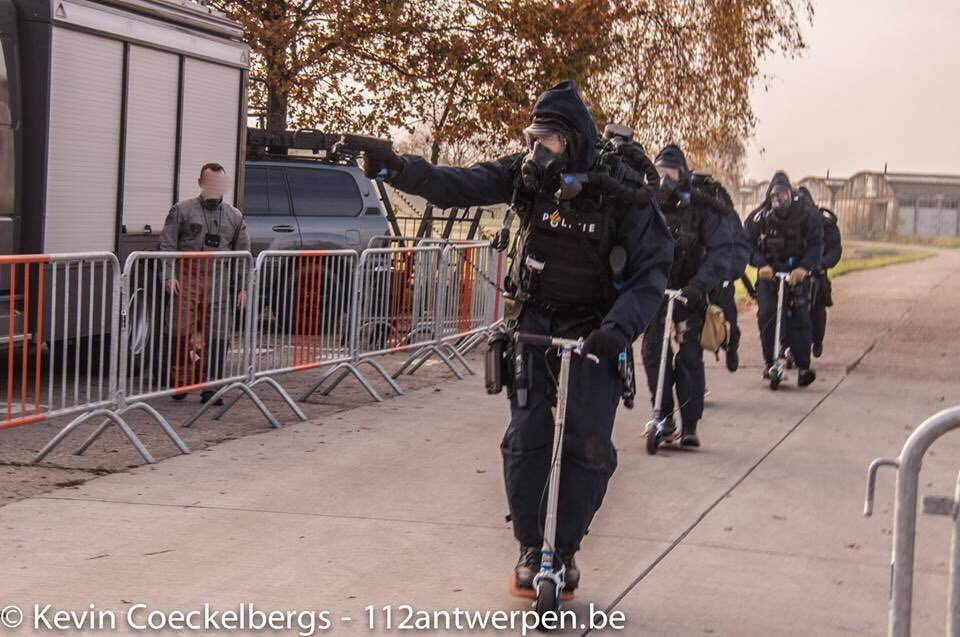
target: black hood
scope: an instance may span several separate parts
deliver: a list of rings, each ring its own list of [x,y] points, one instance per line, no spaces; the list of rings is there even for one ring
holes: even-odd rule
[[[538,98],[531,112],[531,122],[551,123],[569,133],[570,151],[570,162],[567,171],[572,173],[585,172],[597,162],[596,144],[598,139],[596,126],[574,82],[566,80],[547,90]]]
[[[668,167],[679,169],[684,175],[690,172],[684,153],[677,144],[669,144],[662,149],[654,161],[655,165],[661,165]]]
[[[778,185],[784,185],[793,192],[793,188],[788,177],[784,171],[777,171],[771,180],[766,191],[765,200],[769,201],[770,196],[774,187]]]

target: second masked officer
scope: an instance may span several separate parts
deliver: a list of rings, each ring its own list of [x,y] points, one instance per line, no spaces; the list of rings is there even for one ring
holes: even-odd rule
[[[811,273],[812,283],[811,317],[812,327],[812,353],[815,358],[819,358],[822,354],[827,320],[827,307],[833,307],[832,284],[827,271],[838,264],[842,255],[842,240],[836,216],[831,210],[817,206],[808,188],[800,187],[797,195],[819,210],[823,229],[823,253],[820,268]]]
[[[600,169],[597,129],[575,85],[566,80],[540,95],[531,113],[531,124],[525,131],[527,151],[465,168],[435,166],[418,156],[398,156],[386,149],[367,153],[367,175],[376,175],[385,167],[392,186],[423,197],[440,208],[512,203],[520,222],[506,288],[518,302],[518,311],[509,318],[520,331],[571,338],[586,337],[585,350],[600,357],[599,365],[581,357],[573,357],[560,485],[556,550],[566,568],[566,590],[577,588],[580,574],[573,557],[603,499],[618,459],[611,440],[615,412],[623,390],[616,357],[644,331],[661,302],[673,253],[673,243],[660,215],[651,206],[612,197],[591,181],[570,201],[557,201],[562,175],[584,175]],[[550,467],[557,361],[555,353],[527,346],[532,355],[529,391],[524,405],[511,390],[511,419],[501,444],[505,487],[515,536],[520,545],[520,557],[510,583],[514,594],[528,594],[539,567],[543,535],[544,493]],[[624,248],[627,258],[621,275],[615,277],[609,261],[615,246]]]
[[[820,268],[823,246],[823,230],[819,211],[803,199],[795,196],[787,174],[778,171],[771,180],[764,203],[748,217],[744,227],[752,249],[751,262],[757,268],[758,322],[764,361],[764,378],[769,378],[769,371],[779,354],[778,348],[788,346],[799,369],[798,385],[802,387],[811,384],[817,376],[810,366],[812,330],[809,307],[811,294],[810,273]],[[778,300],[778,283],[775,279],[775,273],[789,273],[788,286],[785,295],[781,330],[783,343],[774,345]]]
[[[656,320],[647,327],[642,346],[643,361],[651,396],[656,394],[664,329],[675,329],[678,344],[675,357],[671,344],[666,362],[661,412],[670,415],[674,410],[674,388],[679,406],[681,422],[681,445],[699,447],[697,425],[702,416],[704,407],[705,375],[700,337],[707,307],[707,294],[724,281],[728,273],[733,241],[730,226],[724,219],[720,204],[705,194],[691,189],[691,175],[683,151],[677,145],[668,145],[657,156],[655,164],[660,176],[658,201],[675,243],[673,263],[668,283],[668,288],[683,291],[673,315],[674,326],[665,326],[666,302],[662,303]],[[673,416],[669,416],[664,439],[670,443],[673,439]]]

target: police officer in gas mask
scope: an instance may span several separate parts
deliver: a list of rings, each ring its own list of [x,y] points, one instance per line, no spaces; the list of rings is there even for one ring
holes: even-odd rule
[[[385,167],[391,184],[443,208],[511,203],[521,223],[511,252],[512,261],[505,287],[517,302],[508,322],[520,331],[571,338],[585,338],[584,356],[573,357],[559,493],[557,552],[566,569],[566,590],[577,589],[580,575],[574,557],[601,502],[618,459],[610,437],[623,386],[618,369],[618,356],[642,333],[659,307],[673,254],[673,244],[661,218],[641,190],[632,201],[607,194],[597,183],[605,182],[598,169],[597,129],[575,85],[567,80],[542,93],[533,107],[530,126],[525,130],[527,151],[465,168],[434,166],[419,156],[398,156],[387,150],[375,149],[367,153],[367,176],[379,175]],[[510,392],[511,419],[501,444],[506,492],[515,536],[520,545],[520,558],[511,579],[511,591],[528,597],[540,566],[543,535],[544,493],[550,465],[556,376],[559,365],[555,351],[526,346],[528,385],[520,399],[515,377]],[[562,175],[581,175],[575,196],[559,194]],[[609,257],[613,251],[626,254],[625,266],[615,275]],[[589,361],[586,354],[595,354],[600,363]]]
[[[666,302],[662,303],[656,320],[648,326],[643,338],[642,355],[651,396],[656,395],[664,329],[675,329],[678,344],[675,357],[671,344],[666,363],[661,413],[670,414],[674,411],[674,389],[678,403],[681,421],[681,442],[683,446],[700,447],[697,425],[703,414],[705,386],[705,375],[700,337],[704,323],[708,292],[721,284],[727,275],[733,239],[718,202],[704,193],[691,189],[691,175],[683,151],[677,145],[668,145],[658,154],[655,163],[660,179],[657,199],[675,244],[673,263],[668,282],[668,288],[682,291],[673,314],[674,326],[665,326]],[[668,416],[664,433],[665,443],[675,440],[674,416]]]
[[[822,223],[824,247],[820,267],[811,273],[812,289],[811,312],[812,330],[812,355],[817,358],[822,356],[827,316],[827,308],[833,306],[832,291],[832,283],[828,275],[828,270],[836,266],[842,255],[842,240],[836,216],[831,210],[817,206],[807,187],[800,187],[797,194],[820,212],[819,217]]]
[[[798,369],[798,386],[807,386],[815,380],[816,374],[810,367],[812,328],[810,317],[811,273],[820,268],[823,246],[823,229],[818,209],[795,195],[786,173],[777,172],[771,180],[764,203],[748,217],[744,227],[752,249],[751,262],[758,270],[757,296],[758,304],[758,322],[765,365],[764,378],[769,378],[769,371],[778,353],[775,347],[789,347]],[[774,273],[789,273],[788,284],[784,302],[782,333],[784,343],[774,344],[778,298],[778,283]]]
[[[741,332],[738,323],[738,310],[735,295],[735,282],[744,276],[745,269],[749,262],[751,250],[744,231],[742,222],[729,194],[720,182],[716,180],[708,173],[694,172],[691,182],[693,191],[711,197],[713,206],[722,212],[722,216],[731,233],[731,254],[725,279],[709,293],[710,302],[720,307],[729,328],[727,340],[723,347],[725,354],[725,365],[730,372],[735,372],[739,367],[739,347]]]

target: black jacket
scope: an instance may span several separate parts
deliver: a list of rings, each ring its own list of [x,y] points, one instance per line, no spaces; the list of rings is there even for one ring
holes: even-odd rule
[[[670,285],[678,287],[694,286],[705,294],[721,284],[728,276],[732,254],[733,238],[729,224],[720,210],[695,199],[680,209],[665,208],[664,213],[670,227],[681,227],[691,224],[697,235],[693,240],[695,253],[691,254],[683,247],[684,239],[675,235],[674,239],[679,252],[687,252],[686,255],[675,255],[674,270],[670,278]],[[676,262],[683,258],[696,260],[700,264],[689,278],[685,270],[690,271],[689,264]],[[682,220],[677,224],[671,220],[676,217]]]
[[[601,326],[615,330],[629,342],[635,340],[646,328],[661,303],[673,254],[673,242],[661,215],[651,206],[641,207],[616,204],[606,200],[610,213],[616,213],[616,242],[625,248],[628,258],[619,295],[603,319]],[[495,161],[482,163],[466,168],[436,166],[417,156],[404,156],[404,167],[390,182],[399,189],[423,197],[439,207],[460,207],[509,203],[519,183],[517,176],[522,155],[516,154]],[[576,89],[568,83],[563,83],[543,94],[534,107],[533,116],[545,114],[566,123],[572,135],[570,172],[585,171],[597,164],[596,128]],[[521,191],[519,195],[531,201],[528,211],[542,209],[549,195]],[[523,207],[519,212],[523,221]],[[590,193],[585,189],[583,197]]]
[[[836,217],[832,211],[821,208],[820,210],[823,227],[823,240],[824,246],[821,267],[824,270],[835,267],[841,259],[842,253],[842,245],[841,234],[838,226]]]

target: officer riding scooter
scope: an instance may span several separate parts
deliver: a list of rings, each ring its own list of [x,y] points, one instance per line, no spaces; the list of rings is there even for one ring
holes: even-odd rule
[[[773,389],[780,387],[786,362],[782,362],[781,348],[788,347],[798,369],[798,386],[803,387],[815,381],[816,373],[810,366],[812,328],[810,317],[810,273],[819,268],[823,244],[823,233],[818,210],[794,195],[787,175],[779,171],[772,179],[764,203],[748,217],[744,227],[752,249],[751,262],[758,270],[757,292],[758,308],[758,323],[764,360],[763,376]]]
[[[553,570],[563,570],[564,591],[576,590],[581,576],[574,557],[602,501],[618,459],[611,439],[616,409],[621,399],[623,383],[618,365],[619,356],[643,332],[659,306],[672,260],[673,242],[660,214],[651,206],[643,175],[632,175],[605,150],[595,124],[574,83],[565,81],[544,92],[535,104],[525,133],[526,151],[466,168],[434,165],[419,156],[398,156],[389,149],[375,149],[367,153],[367,176],[383,175],[395,188],[423,197],[440,208],[510,204],[519,224],[510,249],[511,263],[504,287],[513,299],[505,322],[517,332],[582,341],[581,354],[569,363],[568,402],[562,416],[566,439],[562,448],[563,470],[557,481],[558,515],[551,556]],[[523,378],[508,378],[511,418],[500,445],[509,512],[521,553],[510,578],[510,591],[524,597],[536,597],[534,583],[543,566],[545,539],[543,494],[551,473],[551,443],[556,427],[552,406],[559,397],[554,382],[557,361],[543,344],[513,343],[524,348],[520,366]],[[614,286],[610,254],[619,245],[627,255],[620,288]],[[505,351],[496,361],[504,375],[515,376],[517,353]],[[593,353],[600,364],[582,360]],[[497,245],[508,246],[504,231]]]

